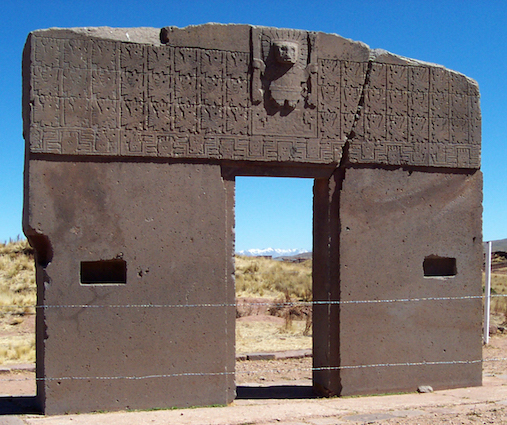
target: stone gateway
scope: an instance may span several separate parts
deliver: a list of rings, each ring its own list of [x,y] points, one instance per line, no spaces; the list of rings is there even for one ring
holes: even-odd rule
[[[313,353],[313,386],[320,395],[354,395],[416,390],[423,384],[437,389],[481,385],[481,354],[482,176],[480,170],[480,113],[478,85],[471,79],[439,66],[405,58],[330,34],[242,25],[206,25],[183,28],[91,28],[39,30],[29,34],[23,57],[23,113],[26,148],[23,230],[36,251],[37,287],[37,399],[46,414],[224,404],[235,399],[234,181],[236,176],[286,176],[314,178]]]

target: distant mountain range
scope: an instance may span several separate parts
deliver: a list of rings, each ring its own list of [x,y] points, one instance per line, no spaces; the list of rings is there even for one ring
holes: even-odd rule
[[[502,240],[498,240],[492,241],[492,250],[493,252],[502,251],[507,252],[507,239],[500,239]]]
[[[252,249],[244,250],[236,252],[236,254],[246,256],[271,256],[272,258],[300,256],[304,258],[311,258],[311,251],[303,249],[281,249],[268,248],[264,249]],[[502,251],[507,252],[507,239],[502,239],[493,241],[492,250],[493,252]],[[301,255],[306,254],[308,255]]]
[[[302,249],[281,249],[267,248],[265,249],[252,249],[244,250],[236,252],[236,254],[246,256],[270,256],[273,258],[289,256],[294,256],[300,254],[309,252],[308,250]]]

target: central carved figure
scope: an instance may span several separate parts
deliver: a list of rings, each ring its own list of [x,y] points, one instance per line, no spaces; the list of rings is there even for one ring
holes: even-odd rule
[[[280,107],[286,106],[291,110],[295,108],[301,96],[302,88],[301,83],[304,78],[304,70],[294,66],[297,62],[299,54],[299,47],[296,42],[277,40],[273,42],[272,48],[275,60],[273,67],[267,75],[273,78],[269,88],[272,100]]]
[[[274,51],[276,60],[280,63],[285,64],[295,64],[297,60],[298,56],[299,47],[296,43],[288,41],[275,41],[273,44]]]
[[[301,100],[305,100],[298,109],[315,106],[311,91],[312,70],[317,70],[309,56],[309,39],[298,32],[281,30],[273,31],[265,30],[255,38],[254,53],[253,67],[254,71],[252,99],[254,104],[261,103],[264,99],[264,106],[269,116],[279,112],[284,116],[296,109]]]

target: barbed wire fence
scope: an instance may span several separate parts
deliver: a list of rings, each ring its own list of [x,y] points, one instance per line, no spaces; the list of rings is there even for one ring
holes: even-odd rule
[[[482,299],[484,304],[483,341],[486,345],[489,341],[489,324],[491,299],[497,297],[507,297],[507,294],[491,294],[491,274],[492,242],[486,242],[485,289],[482,295],[431,297],[424,297],[389,299],[347,300],[323,301],[293,301],[275,302],[242,301],[241,306],[261,307],[259,306],[282,308],[323,306],[321,305],[334,306],[352,304],[414,303],[419,302],[449,301]],[[0,305],[0,311],[11,312],[32,310],[71,309],[94,309],[109,308],[113,309],[146,308],[164,309],[211,308],[225,308],[229,307],[236,308],[240,304],[235,303],[208,303],[186,304],[124,304],[98,305],[84,304],[40,305]],[[465,359],[457,359],[449,361],[433,361],[386,363],[317,367],[298,367],[299,371],[309,372],[320,371],[333,371],[353,369],[445,365],[468,365],[472,364],[507,361],[507,357],[493,357],[495,358]],[[215,376],[238,375],[242,373],[252,373],[240,370],[211,372],[193,371],[165,374],[155,374],[136,376],[72,376],[50,377],[36,377],[35,381],[96,380],[140,380],[162,378],[201,376]],[[24,381],[34,379],[26,376],[15,378],[11,377],[5,378],[0,377],[0,381]],[[262,373],[277,372],[278,369],[270,370],[262,369]]]
[[[428,302],[483,299],[485,307],[488,299],[496,297],[507,297],[507,294],[491,294],[486,291],[483,295],[402,298],[396,299],[343,300],[329,301],[298,301],[270,302],[248,302],[242,301],[241,306],[275,306],[279,308],[289,308],[297,306],[309,307],[327,305],[370,304]],[[143,308],[156,309],[207,308],[224,308],[231,307],[235,308],[240,304],[234,303],[198,303],[196,304],[122,304],[100,305],[81,304],[43,305],[8,305],[0,306],[0,310],[12,311],[18,309],[24,309],[31,308],[35,310],[68,309],[98,309],[107,308],[116,309]],[[311,372],[328,370],[333,371],[352,369],[423,366],[446,365],[466,365],[482,363],[507,361],[507,357],[494,357],[496,358],[464,359],[457,359],[449,361],[431,361],[387,363],[317,367],[299,367],[299,371]],[[203,372],[199,371],[188,371],[179,373],[142,375],[138,376],[76,376],[46,377],[36,377],[35,381],[96,380],[137,380],[198,376],[214,376],[237,375],[252,372],[231,371]],[[29,377],[7,378],[0,377],[0,381],[24,381],[34,379]],[[261,373],[277,372],[277,369],[269,370],[263,369]],[[484,322],[485,332],[488,328]]]

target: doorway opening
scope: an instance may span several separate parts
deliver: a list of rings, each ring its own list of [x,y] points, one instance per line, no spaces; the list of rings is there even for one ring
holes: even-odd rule
[[[235,228],[236,321],[236,374],[237,398],[312,398],[312,265],[313,231],[313,178],[261,177],[236,177]]]

